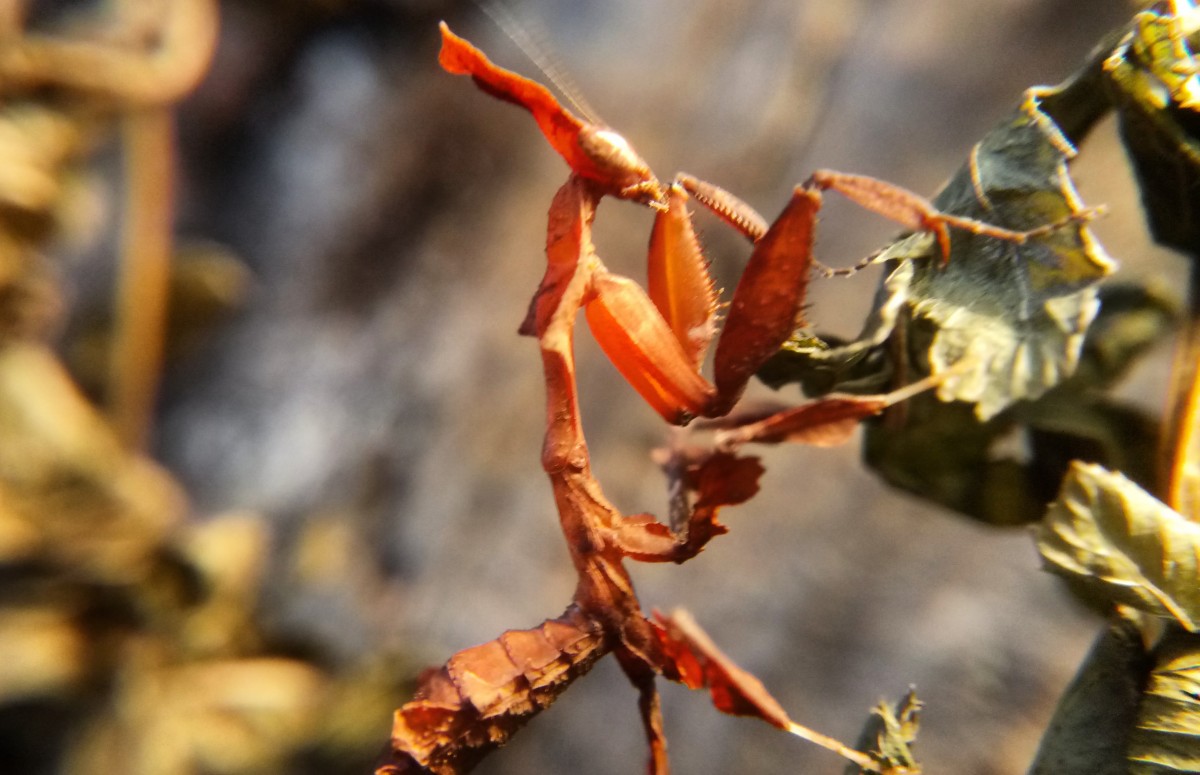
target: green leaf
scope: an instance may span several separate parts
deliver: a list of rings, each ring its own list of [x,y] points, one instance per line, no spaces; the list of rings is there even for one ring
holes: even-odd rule
[[[1047,569],[1066,577],[1086,592],[1108,602],[1123,603],[1153,615],[1170,618],[1194,633],[1200,626],[1200,525],[1190,522],[1120,474],[1107,471],[1100,466],[1075,463],[1064,480],[1058,500],[1052,503],[1042,524],[1037,528],[1037,544]]]
[[[1150,666],[1138,628],[1128,621],[1118,620],[1099,637],[1060,701],[1028,773],[1032,775],[1127,775],[1124,755],[1136,714],[1145,676]]]
[[[1130,736],[1127,753],[1128,771],[1131,775],[1159,775],[1200,772],[1200,637],[1173,629],[1155,650],[1156,664],[1151,672],[1138,711],[1136,723]]]

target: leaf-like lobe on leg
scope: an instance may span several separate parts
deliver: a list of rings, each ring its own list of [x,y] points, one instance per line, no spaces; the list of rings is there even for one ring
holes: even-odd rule
[[[378,767],[375,775],[394,775],[430,771],[443,775],[466,771],[491,750],[504,744],[531,717],[550,705],[574,680],[585,674],[609,650],[600,627],[574,605],[561,616],[530,630],[506,632],[497,639],[456,653],[443,667],[425,672],[414,699],[396,711],[387,760]]]
[[[733,715],[757,717],[781,729],[789,729],[792,723],[787,714],[756,677],[739,667],[717,647],[687,612],[678,609],[668,616],[655,612],[655,625],[667,662],[663,669],[665,677],[680,682],[692,689],[709,688],[713,704],[720,711]]]

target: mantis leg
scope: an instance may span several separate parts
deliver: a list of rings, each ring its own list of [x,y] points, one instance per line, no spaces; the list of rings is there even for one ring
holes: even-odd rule
[[[892,220],[914,231],[929,231],[936,237],[944,266],[950,257],[950,229],[955,228],[975,234],[1020,244],[1044,235],[1070,222],[1093,217],[1096,211],[1085,211],[1062,221],[1023,231],[1009,229],[972,218],[941,212],[928,199],[907,189],[872,177],[826,170],[816,170],[805,185],[822,190],[835,190],[862,207]]]
[[[762,364],[777,351],[802,321],[802,310],[812,266],[813,236],[822,194],[817,190],[799,186],[782,213],[757,242],[733,296],[726,322],[717,346],[714,365],[714,381],[718,396],[709,416],[719,416],[727,413],[741,396],[749,379]]]

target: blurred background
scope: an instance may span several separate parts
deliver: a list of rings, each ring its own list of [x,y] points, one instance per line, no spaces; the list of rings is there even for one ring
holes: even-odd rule
[[[102,83],[24,80],[0,59],[0,105],[11,147],[39,149],[58,189],[38,201],[4,180],[0,274],[0,773],[364,773],[387,741],[391,709],[408,700],[416,671],[466,647],[561,613],[575,583],[539,460],[543,417],[540,359],[534,342],[515,335],[543,269],[546,209],[567,171],[525,115],[437,68],[439,18],[505,65],[541,79],[516,46],[472,3],[431,0],[223,0],[212,66],[187,97],[132,95]],[[758,675],[796,720],[852,744],[871,706],[914,685],[926,705],[917,752],[929,772],[1021,773],[1059,696],[1101,625],[1042,572],[1029,534],[986,527],[891,492],[860,465],[854,442],[841,449],[767,449],[762,493],[722,516],[732,530],[686,566],[633,568],[646,607],[686,607],[739,664]],[[873,175],[931,195],[1029,86],[1062,81],[1134,6],[1123,0],[608,0],[601,2],[505,1],[533,23],[603,119],[626,136],[664,179],[681,169],[732,190],[771,218],[817,166]],[[607,659],[478,771],[619,773],[643,771],[646,753],[633,691]],[[171,68],[174,40],[199,40],[200,0],[0,0],[0,48],[45,39],[82,40]],[[579,340],[584,421],[600,483],[623,511],[665,511],[664,481],[647,456],[666,431],[582,333]],[[719,715],[702,695],[664,683],[666,729],[677,772],[840,772],[840,761],[760,723]],[[1087,142],[1073,171],[1085,201],[1110,207],[1095,229],[1127,276],[1182,289],[1182,261],[1149,245],[1116,132],[1106,123]],[[166,340],[162,368],[128,312],[155,308],[149,286],[130,281],[138,211],[172,203],[168,315],[154,324]],[[596,223],[599,251],[610,267],[640,279],[652,213],[626,203],[604,203]],[[897,230],[831,198],[817,244],[823,262],[849,266]],[[825,331],[856,334],[878,275],[815,283],[810,317]],[[749,250],[712,218],[697,219],[721,286],[732,287]],[[1164,393],[1167,341],[1121,389],[1130,399],[1154,408]],[[150,373],[149,392],[128,387],[136,371]],[[124,414],[120,396],[142,395]]]

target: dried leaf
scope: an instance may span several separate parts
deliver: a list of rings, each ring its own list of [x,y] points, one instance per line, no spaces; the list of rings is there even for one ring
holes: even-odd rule
[[[608,650],[599,626],[573,605],[560,618],[549,620],[532,630],[508,631],[496,640],[458,652],[442,668],[426,672],[414,699],[395,712],[389,759],[375,771],[379,775],[429,770],[442,775],[466,771],[485,754],[507,742],[517,729],[556,699],[573,681],[586,673]]]
[[[38,606],[10,606],[0,608],[0,703],[7,707],[12,707],[23,701],[54,695],[69,696],[85,684],[89,672],[90,646],[76,619],[77,614],[67,605]]]
[[[1132,285],[1106,284],[1101,291],[1102,308],[1088,335],[1076,374],[1035,401],[1022,402],[981,424],[967,404],[944,404],[931,395],[915,396],[881,422],[866,423],[864,452],[868,464],[892,485],[981,521],[999,525],[1027,524],[1042,520],[1046,503],[1055,498],[1071,460],[1081,459],[1121,471],[1138,482],[1149,483],[1157,480],[1158,418],[1108,398],[1103,391],[1173,328],[1178,310],[1159,293]],[[1024,451],[1019,457],[1009,451],[1016,448]]]
[[[1035,398],[1073,372],[1087,328],[1098,308],[1093,285],[1115,267],[1081,219],[1083,208],[1065,167],[1076,151],[1039,107],[1040,91],[1030,90],[1017,110],[984,137],[973,150],[969,161],[933,201],[941,210],[1022,231],[1060,222],[1063,226],[1021,245],[956,230],[949,264],[943,269],[931,260],[915,262],[909,296],[916,340],[928,342],[929,372],[948,376],[939,389],[939,398],[975,403],[977,416],[986,420],[1016,400]],[[918,234],[890,250],[884,256],[910,258],[928,253],[929,236]],[[967,365],[963,374],[954,369],[961,362]]]
[[[1049,507],[1045,520],[1037,529],[1038,547],[1047,568],[1077,583],[1081,588],[1107,601],[1126,604],[1156,616],[1169,617],[1191,632],[1200,628],[1200,526],[1183,518],[1119,473],[1113,473],[1094,465],[1075,463],[1065,479],[1058,499]]]
[[[79,391],[51,351],[39,345],[15,343],[0,347],[0,504],[0,521],[4,533],[20,535],[15,549],[46,552],[42,561],[104,584],[131,583],[151,572],[158,550],[184,514],[185,500],[177,485],[158,466],[123,449],[107,424]]]
[[[1130,30],[1104,63],[1111,99],[1117,111],[1123,143],[1133,163],[1151,232],[1158,242],[1193,255],[1200,253],[1200,232],[1196,215],[1200,210],[1200,143],[1196,130],[1198,82],[1196,61],[1186,35],[1200,23],[1197,10],[1191,9],[1182,18],[1161,7],[1137,14]]]
[[[1119,619],[1099,637],[1060,701],[1029,771],[1029,775],[1126,775],[1124,755],[1149,664],[1139,631],[1132,623]]]
[[[910,689],[894,706],[882,701],[874,709],[857,743],[857,749],[868,751],[877,764],[872,768],[864,768],[856,764],[848,765],[844,775],[857,775],[868,772],[880,772],[884,775],[916,775],[923,770],[911,750],[919,730],[919,714],[924,704],[917,699],[914,687]]]
[[[1132,775],[1162,775],[1166,773],[1200,773],[1200,653],[1200,637],[1176,630],[1171,632],[1155,650],[1155,663],[1138,707],[1136,724],[1130,735],[1126,757],[1127,771]]]

